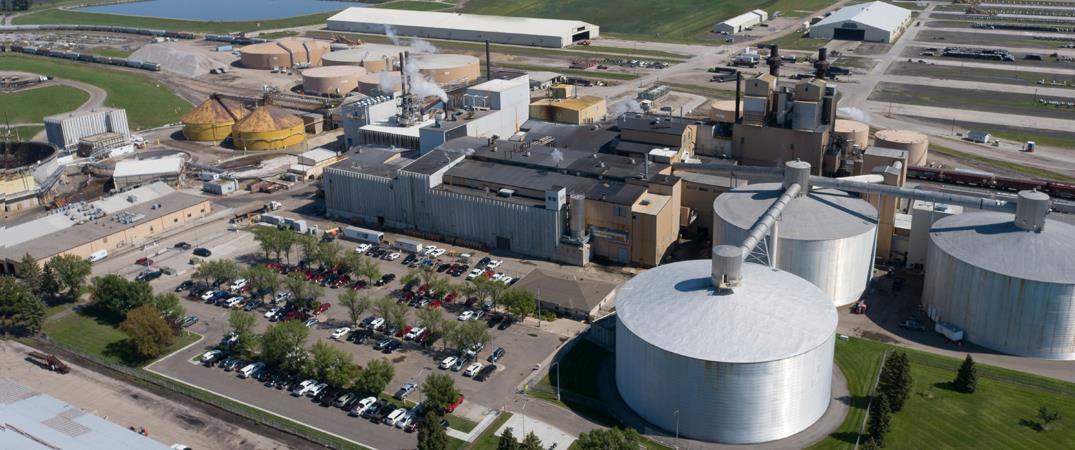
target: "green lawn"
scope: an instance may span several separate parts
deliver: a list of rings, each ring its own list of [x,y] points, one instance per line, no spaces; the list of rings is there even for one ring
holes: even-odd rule
[[[454,414],[448,414],[444,417],[449,423],[449,427],[458,431],[469,433],[477,426],[476,422],[470,420]]]
[[[770,12],[781,10],[787,16],[798,16],[807,15],[798,10],[815,11],[832,4],[835,0],[726,0],[722,1],[698,0],[655,1],[649,0],[620,0],[612,4],[605,2],[586,0],[517,0],[508,2],[501,0],[468,0],[461,9],[465,12],[513,16],[542,17],[581,20],[601,26],[601,34],[632,39],[693,40],[708,36],[713,25],[722,21],[753,9],[760,8]]]
[[[979,364],[978,369],[978,391],[974,394],[964,394],[952,391],[950,385],[961,360],[912,350],[900,349],[907,352],[911,362],[913,383],[912,394],[903,410],[893,415],[891,431],[886,440],[888,449],[1027,448],[1075,448],[1075,424],[1068,419],[1075,417],[1075,384]],[[836,351],[836,361],[847,377],[853,399],[851,411],[838,431],[812,448],[819,449],[852,449],[864,414],[865,398],[874,382],[882,354],[897,347],[872,341],[853,338],[848,342],[838,341]],[[1063,418],[1052,432],[1037,432],[1020,424],[1023,419],[1033,419],[1040,405],[1060,412]]]
[[[312,25],[324,24],[327,18],[337,13],[331,12],[280,19],[260,21],[231,22],[193,21],[82,12],[54,9],[47,9],[39,12],[17,17],[13,21],[15,25],[36,24],[71,24],[127,26],[180,31],[211,33],[226,33],[258,30],[263,29],[278,29]]]
[[[46,323],[43,330],[54,342],[80,352],[98,357],[112,363],[138,367],[147,364],[152,361],[139,358],[131,354],[126,344],[127,335],[112,325],[102,320],[86,315],[73,313],[56,321]],[[185,332],[165,354],[170,353],[197,340],[200,336],[194,333]]]
[[[816,50],[830,41],[827,39],[821,39],[809,38],[806,34],[798,32],[794,32],[780,38],[766,42],[765,44],[777,44],[781,49],[804,50]]]
[[[140,130],[177,122],[181,116],[191,109],[191,105],[145,75],[110,69],[100,65],[65,61],[41,57],[23,56],[0,56],[0,70],[10,70],[23,71],[81,81],[100,87],[107,92],[106,106],[126,109],[131,130]]]
[[[410,0],[400,0],[377,5],[374,7],[381,8],[422,11],[436,11],[450,8],[454,5],[438,2]]]
[[[299,33],[295,31],[286,30],[280,31],[265,33],[261,33],[257,36],[260,38],[269,39],[277,39],[287,37],[297,36]]]
[[[0,104],[4,114],[3,120],[8,123],[42,123],[45,116],[67,112],[76,109],[89,99],[89,94],[79,89],[61,85],[54,85],[11,94],[6,94],[0,98]]]
[[[498,446],[499,438],[493,434],[511,418],[512,413],[508,412],[504,412],[477,437],[471,446],[469,450],[496,450]],[[517,437],[520,434],[516,433]]]
[[[134,51],[130,50],[112,47],[95,47],[88,50],[85,52],[108,57],[113,57],[126,58],[130,56]]]
[[[17,137],[21,139],[29,139],[44,129],[43,125],[41,126],[20,126],[8,128],[0,127],[0,135],[5,139],[15,139]]]

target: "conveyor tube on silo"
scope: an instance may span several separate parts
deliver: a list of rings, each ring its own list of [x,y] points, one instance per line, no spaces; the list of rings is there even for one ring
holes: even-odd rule
[[[740,247],[743,251],[744,260],[750,253],[751,254],[760,241],[764,238],[777,219],[786,207],[801,191],[801,186],[796,183],[788,186],[783,193],[766,211],[753,226],[744,240]]]
[[[811,176],[811,183],[815,185],[844,191],[862,193],[886,195],[916,200],[941,203],[979,209],[1012,213],[1016,213],[1016,203],[1012,202],[958,194],[953,194],[917,189],[875,184],[816,176]]]

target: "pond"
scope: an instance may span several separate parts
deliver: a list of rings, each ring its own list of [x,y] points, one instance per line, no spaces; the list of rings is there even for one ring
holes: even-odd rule
[[[76,11],[187,20],[208,21],[251,21],[277,19],[342,10],[349,7],[364,6],[364,3],[341,1],[313,0],[149,0],[136,2],[93,6],[78,9]]]

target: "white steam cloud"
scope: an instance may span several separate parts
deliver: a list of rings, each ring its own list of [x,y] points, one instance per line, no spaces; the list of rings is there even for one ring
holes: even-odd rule
[[[395,45],[400,45],[400,40],[393,27],[387,24],[384,24],[384,32],[387,38]]]
[[[402,75],[406,80],[409,91],[420,98],[424,98],[434,96],[447,103],[448,97],[445,91],[434,82],[425,77],[419,70],[417,62],[413,56],[407,58],[405,71]]]
[[[608,109],[608,113],[610,117],[618,117],[626,113],[642,113],[643,111],[639,103],[634,100],[625,100],[613,104]]]
[[[564,159],[563,153],[557,148],[554,148],[550,154],[550,158],[559,166],[559,165]]]
[[[838,112],[851,119],[867,124],[871,123],[871,117],[870,113],[859,108],[855,107],[842,107],[838,109]]]
[[[402,41],[392,25],[383,24],[385,36],[396,46],[406,46],[419,53],[436,53],[438,49],[434,45],[427,41],[419,38],[413,38],[406,42]]]
[[[395,78],[391,76],[392,72],[385,71],[380,73],[378,82],[378,86],[380,90],[389,94],[395,91],[396,87],[396,83],[394,79]]]

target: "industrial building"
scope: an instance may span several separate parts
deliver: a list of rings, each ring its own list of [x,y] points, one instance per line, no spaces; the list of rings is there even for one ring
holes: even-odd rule
[[[826,189],[815,189],[793,200],[784,208],[776,236],[775,248],[768,248],[769,263],[778,268],[796,275],[816,285],[839,307],[858,300],[871,278],[878,219],[877,210],[867,202],[841,191]],[[781,197],[783,190],[779,183],[760,183],[736,188],[717,197],[713,206],[714,214],[713,242],[718,245],[741,242],[759,217]]]
[[[167,450],[174,448],[153,440],[124,426],[111,422],[88,411],[65,403],[55,398],[8,379],[0,379],[0,387],[5,399],[0,405],[0,420],[4,425],[0,430],[0,446],[10,449],[31,450],[79,449],[92,450],[116,449]]]
[[[51,201],[52,189],[63,176],[63,168],[57,161],[58,148],[52,144],[40,142],[26,142],[0,141],[0,209],[6,213],[16,213]]]
[[[45,132],[49,143],[61,149],[75,149],[81,139],[104,133],[115,133],[120,134],[129,139],[130,133],[125,110],[112,108],[99,108],[88,111],[80,111],[58,114],[44,118]]]
[[[48,216],[0,229],[0,273],[13,274],[20,260],[28,253],[41,265],[54,256],[65,254],[86,257],[99,250],[112,251],[121,248],[132,248],[152,242],[156,236],[165,230],[183,226],[210,214],[212,204],[208,199],[178,192],[163,183],[154,183],[88,203],[72,203],[52,211]]]
[[[234,179],[228,179],[219,178],[211,180],[203,181],[202,187],[202,191],[205,192],[217,195],[224,196],[230,195],[238,190],[238,182]]]
[[[911,212],[912,219],[906,263],[907,268],[920,271],[925,267],[930,238],[930,231],[936,221],[952,215],[962,214],[964,211],[962,206],[916,200],[912,203]]]
[[[302,71],[303,89],[304,93],[308,95],[339,96],[346,95],[358,87],[359,78],[367,73],[364,68],[355,66],[330,66],[307,69]]]
[[[240,50],[240,62],[243,67],[254,69],[264,69],[319,66],[322,62],[322,56],[330,52],[330,44],[326,41],[305,38],[287,37],[271,42],[267,42],[244,46]]]
[[[607,102],[603,97],[591,96],[581,96],[572,98],[547,98],[538,100],[530,104],[530,117],[537,120],[577,125],[587,125],[603,120],[607,112]]]
[[[126,159],[117,162],[113,174],[113,180],[116,189],[123,190],[131,187],[143,185],[147,183],[160,181],[173,186],[177,184],[183,171],[184,159],[180,156],[169,156],[169,157],[150,159]]]
[[[575,273],[548,270],[539,268],[533,270],[513,285],[513,289],[523,289],[534,293],[542,311],[553,311],[559,316],[585,321],[597,318],[601,310],[610,308],[617,288],[616,284],[583,277]]]
[[[713,28],[713,32],[730,35],[739,33],[768,20],[768,14],[763,10],[757,9],[726,20],[717,24]]]
[[[315,148],[299,155],[297,162],[288,169],[288,172],[295,174],[306,180],[321,178],[324,169],[341,160],[344,157],[338,152],[323,148]]]
[[[898,37],[912,22],[911,11],[891,4],[879,1],[875,1],[844,7],[834,12],[820,21],[810,26],[809,33],[810,38],[864,41],[890,43],[895,41]]]
[[[248,114],[248,110],[237,102],[216,96],[211,96],[181,118],[183,126],[183,135],[187,140],[196,141],[202,141],[219,142],[231,135],[234,125]]]
[[[579,41],[597,38],[599,34],[599,26],[580,21],[435,12],[399,10],[395,9],[353,7],[342,11],[327,20],[327,29],[333,31],[384,34],[389,27],[394,35],[428,38],[482,42],[487,41],[494,43],[559,48],[565,47]]]
[[[302,143],[305,139],[305,125],[303,119],[292,113],[275,106],[265,105],[255,109],[235,124],[232,131],[233,145],[238,150],[264,150],[281,149]]]
[[[1075,226],[1047,218],[1051,202],[1046,194],[1034,191],[1021,191],[1018,197],[1015,213],[994,211],[957,214],[936,221],[931,228],[922,303],[933,320],[947,322],[963,329],[966,340],[990,349],[1014,355],[1059,360],[1075,360],[1075,270]]]

